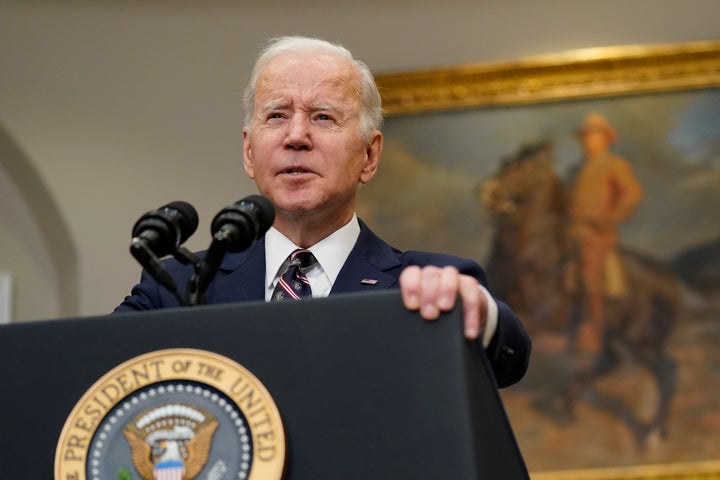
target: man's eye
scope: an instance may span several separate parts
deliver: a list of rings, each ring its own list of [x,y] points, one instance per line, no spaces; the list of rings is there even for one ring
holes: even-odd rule
[[[334,119],[329,115],[327,114],[319,114],[317,115],[316,116],[316,120],[325,121],[330,121]]]
[[[267,117],[267,119],[278,119],[283,118],[283,115],[280,113],[270,113]]]

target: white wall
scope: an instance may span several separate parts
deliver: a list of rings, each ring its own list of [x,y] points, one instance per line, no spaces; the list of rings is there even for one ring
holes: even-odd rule
[[[197,206],[202,224],[188,246],[205,249],[209,242],[208,222],[220,208],[255,191],[241,169],[241,92],[259,44],[269,37],[289,33],[317,35],[346,45],[378,72],[534,55],[592,46],[676,42],[720,37],[720,3],[715,0],[632,0],[596,2],[572,0],[333,1],[170,1],[24,1],[0,1],[0,125],[27,159],[58,210],[58,215],[77,254],[77,272],[49,272],[43,248],[54,248],[48,237],[37,245],[27,245],[23,238],[39,228],[29,219],[22,225],[4,220],[20,212],[32,212],[32,191],[11,192],[6,178],[0,197],[0,270],[14,270],[18,292],[37,290],[42,299],[20,296],[15,318],[25,320],[74,314],[89,315],[111,311],[138,278],[139,268],[127,252],[132,224],[143,212],[180,198]],[[79,291],[62,291],[58,278],[75,277]],[[60,296],[78,296],[63,307]],[[0,148],[0,168],[6,154]]]
[[[32,212],[15,183],[10,176],[0,169],[0,242],[0,273],[6,273],[8,280],[13,280],[6,285],[9,298],[0,297],[0,311],[4,312],[9,308],[9,319],[57,316],[61,310],[58,280],[49,249],[53,246],[46,243]]]

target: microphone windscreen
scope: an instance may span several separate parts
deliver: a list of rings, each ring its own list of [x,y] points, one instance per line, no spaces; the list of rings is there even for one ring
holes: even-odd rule
[[[197,229],[199,222],[198,214],[195,208],[187,202],[183,201],[174,201],[160,208],[162,209],[166,209],[166,213],[174,220],[180,231],[180,244],[184,243]]]
[[[244,203],[252,205],[256,214],[259,229],[257,237],[261,237],[272,225],[274,221],[275,215],[274,207],[270,201],[266,197],[259,195],[251,195],[237,202],[240,204]]]

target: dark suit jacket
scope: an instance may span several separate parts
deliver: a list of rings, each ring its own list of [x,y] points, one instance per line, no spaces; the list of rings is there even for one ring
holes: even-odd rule
[[[485,286],[486,280],[483,269],[474,261],[444,254],[415,251],[402,252],[390,246],[379,238],[361,221],[361,231],[357,241],[334,283],[331,294],[398,288],[398,277],[405,267],[413,265],[422,266],[431,265],[442,266],[451,265],[457,267],[460,272],[475,277]],[[221,267],[207,288],[206,295],[209,304],[265,300],[265,247],[262,239],[243,252],[226,254]],[[494,371],[498,386],[503,387],[516,383],[524,374],[528,366],[531,342],[519,319],[507,305],[497,300],[499,311],[497,330],[486,351]],[[174,295],[159,285],[147,272],[143,272],[141,280],[132,290],[131,294],[116,308],[115,312],[178,307],[179,303]],[[193,272],[192,266],[185,266],[174,260],[165,261],[165,266],[179,285],[185,285]],[[378,282],[370,286],[360,281],[367,278],[374,279]]]

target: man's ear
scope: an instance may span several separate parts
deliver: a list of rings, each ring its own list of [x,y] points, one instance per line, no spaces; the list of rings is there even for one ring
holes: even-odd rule
[[[243,165],[247,175],[253,180],[255,178],[250,137],[247,126],[242,130],[243,142]]]
[[[360,181],[363,185],[367,183],[373,178],[377,171],[382,151],[383,141],[383,134],[379,131],[374,131],[366,149],[366,157],[360,177]]]

